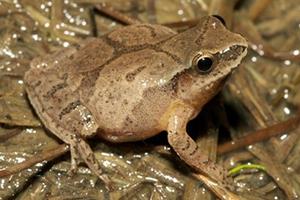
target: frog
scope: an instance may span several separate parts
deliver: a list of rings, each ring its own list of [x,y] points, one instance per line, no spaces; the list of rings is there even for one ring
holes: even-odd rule
[[[247,41],[240,35],[229,31],[219,18],[212,16],[205,16],[200,19],[197,25],[182,32],[178,32],[162,25],[143,23],[121,27],[99,37],[89,37],[77,45],[68,47],[35,59],[30,64],[30,69],[25,73],[24,80],[27,96],[37,115],[46,129],[70,146],[71,162],[70,171],[76,171],[78,164],[82,161],[107,185],[111,184],[110,178],[102,170],[87,140],[91,138],[98,138],[114,143],[131,142],[144,140],[165,131],[169,144],[180,158],[194,170],[208,175],[217,180],[224,176],[223,171],[218,167],[200,150],[195,142],[189,135],[186,130],[187,123],[196,117],[206,103],[219,92],[230,75],[237,67],[247,52]]]

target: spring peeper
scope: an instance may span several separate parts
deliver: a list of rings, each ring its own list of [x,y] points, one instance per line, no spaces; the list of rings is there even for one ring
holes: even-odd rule
[[[168,141],[180,158],[196,170],[201,171],[205,170],[212,177],[219,178],[221,173],[197,147],[196,143],[190,138],[186,131],[186,124],[199,113],[204,104],[210,100],[222,87],[226,78],[235,69],[246,54],[247,44],[244,38],[227,30],[217,17],[209,16],[201,19],[198,25],[181,33],[176,32],[166,27],[158,25],[142,24],[128,26],[120,28],[98,38],[89,38],[76,47],[69,47],[43,57],[34,59],[31,63],[31,68],[25,75],[26,90],[31,103],[46,128],[70,146],[71,154],[71,170],[76,169],[79,158],[83,159],[87,166],[108,185],[109,177],[103,173],[90,147],[85,139],[97,134],[106,140],[117,143],[122,142],[142,140],[164,131],[168,131]]]

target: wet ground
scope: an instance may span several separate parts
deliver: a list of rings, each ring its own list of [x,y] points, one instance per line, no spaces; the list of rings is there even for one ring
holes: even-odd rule
[[[94,151],[103,168],[112,179],[118,190],[109,192],[91,171],[82,164],[79,169],[78,173],[72,176],[67,173],[70,167],[70,158],[60,140],[44,129],[29,103],[24,92],[23,75],[29,68],[30,61],[34,58],[77,43],[90,36],[99,36],[124,25],[124,21],[105,15],[94,7],[105,0],[103,0],[0,0],[0,168],[6,172],[0,171],[0,176],[9,175],[0,179],[0,199],[215,199],[219,192],[211,192],[214,188],[202,179],[193,175],[190,168],[181,161],[169,147],[164,134],[142,142],[114,145],[95,139],[90,141]],[[113,9],[133,18],[144,22],[165,24],[181,32],[191,26],[202,16],[209,14],[218,14],[223,16],[229,29],[241,33],[250,43],[249,53],[221,92],[188,127],[189,132],[196,140],[200,148],[227,170],[234,181],[235,190],[233,195],[223,188],[224,195],[233,199],[297,199],[300,194],[300,127],[296,128],[294,121],[281,127],[281,135],[234,151],[220,150],[223,143],[231,140],[292,118],[296,115],[300,101],[300,1],[269,0],[245,1],[230,0],[225,1],[187,0],[113,0],[108,2]],[[37,160],[48,160],[41,163]]]

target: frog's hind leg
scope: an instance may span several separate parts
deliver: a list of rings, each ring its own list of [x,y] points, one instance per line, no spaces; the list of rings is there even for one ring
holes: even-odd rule
[[[49,85],[50,75],[46,80],[37,84],[34,82],[26,82],[27,85],[26,90],[30,101],[36,109],[36,112],[43,123],[50,131],[63,141],[70,146],[71,156],[71,170],[76,170],[79,158],[83,159],[92,172],[96,174],[106,185],[109,188],[111,188],[111,182],[107,176],[103,174],[100,165],[96,159],[94,153],[84,139],[91,136],[97,131],[98,127],[93,117],[87,108],[83,106],[76,96],[70,94],[70,92],[62,89],[56,92],[53,96],[49,97],[47,95],[48,91],[45,89],[45,85]],[[61,96],[65,97],[65,101],[60,101],[61,103],[57,102],[60,97]],[[37,75],[32,72],[26,76],[32,76]],[[44,74],[40,72],[39,76],[44,76]],[[62,94],[66,93],[66,95],[62,95]]]
[[[70,145],[71,162],[70,174],[74,174],[77,170],[77,166],[79,165],[80,161],[80,155],[78,151],[77,150],[74,145]]]
[[[66,121],[62,124],[67,124],[68,128],[63,127],[58,124],[50,123],[45,119],[49,116],[45,115],[40,115],[43,122],[48,129],[59,138],[70,146],[71,160],[71,164],[70,173],[75,172],[80,161],[80,158],[84,160],[84,161],[91,171],[101,179],[110,190],[111,188],[111,181],[108,176],[104,174],[99,163],[96,159],[94,154],[88,143],[85,141],[84,136],[89,136],[84,131],[78,132],[78,122],[75,117],[69,116],[71,121]],[[82,135],[83,132],[87,135]],[[75,112],[72,114],[75,115]]]
[[[105,183],[106,187],[110,189],[112,188],[112,184],[110,178],[102,171],[101,167],[88,143],[79,134],[75,132],[71,132],[68,130],[61,128],[63,127],[56,126],[55,128],[53,127],[49,129],[62,140],[69,145],[70,145],[71,161],[71,165],[70,172],[73,173],[77,170],[77,167],[80,161],[79,158],[83,159],[86,164],[92,172],[96,175]]]
[[[89,145],[88,145],[84,139],[80,139],[79,137],[79,140],[77,144],[78,149],[77,147],[79,153],[81,157],[92,171],[94,173],[105,183],[108,188],[111,188],[111,181],[107,175],[103,173],[101,167],[96,159],[96,158],[92,150]]]
[[[54,127],[50,125],[49,126],[51,131],[66,143],[70,145],[71,159],[71,172],[76,170],[79,163],[79,159],[81,158],[93,173],[99,177],[105,184],[108,188],[111,188],[111,181],[108,176],[104,174],[98,161],[97,161],[93,152],[89,145],[84,138],[82,134],[85,131],[78,132],[78,127],[73,125],[72,122],[77,125],[78,120],[77,122],[76,118],[73,118],[71,123],[70,120],[67,124],[72,128],[65,129],[59,126]]]
[[[102,171],[101,167],[88,143],[82,138],[76,134],[74,135],[70,133],[67,133],[64,131],[67,134],[62,138],[61,138],[64,142],[70,145],[71,161],[71,166],[70,170],[73,174],[76,170],[77,172],[77,167],[79,163],[79,159],[82,158],[91,171],[101,179],[105,184],[108,188],[111,188],[112,183],[108,176]]]

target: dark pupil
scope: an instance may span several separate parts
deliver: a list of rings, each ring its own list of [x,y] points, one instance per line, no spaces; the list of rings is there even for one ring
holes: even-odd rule
[[[199,59],[197,65],[198,69],[202,72],[206,72],[210,71],[211,68],[213,63],[212,59],[209,58],[209,57],[206,57]]]

